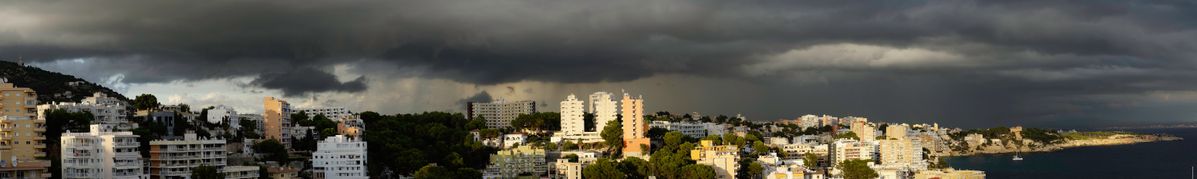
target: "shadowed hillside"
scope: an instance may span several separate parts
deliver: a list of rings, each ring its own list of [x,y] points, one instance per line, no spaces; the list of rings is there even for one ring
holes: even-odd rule
[[[5,78],[11,83],[13,83],[17,86],[30,88],[37,92],[39,103],[47,103],[52,101],[65,102],[77,102],[91,95],[96,92],[101,92],[105,93],[109,96],[128,101],[128,98],[112,90],[94,83],[69,75],[54,72],[46,71],[36,67],[24,66],[14,62],[4,61],[0,61],[0,77]]]

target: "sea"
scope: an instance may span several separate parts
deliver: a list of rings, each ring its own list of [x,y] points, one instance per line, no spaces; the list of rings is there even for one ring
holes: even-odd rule
[[[1174,179],[1193,179],[1194,169],[1197,164],[1197,129],[1189,128],[1185,129],[1147,129],[1125,130],[1142,133],[1164,133],[1184,138],[1185,140],[1110,146],[1098,146],[1071,148],[1052,152],[1022,153],[1023,161],[1012,161],[1013,154],[980,155],[976,156],[952,157],[945,160],[954,168],[961,169],[984,170],[987,178],[1081,178],[1086,179],[1109,178],[1133,178],[1154,179],[1159,178]]]

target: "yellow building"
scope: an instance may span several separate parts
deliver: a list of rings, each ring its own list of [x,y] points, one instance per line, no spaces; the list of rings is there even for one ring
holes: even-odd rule
[[[716,146],[712,140],[701,140],[701,146],[691,151],[691,159],[697,161],[698,164],[708,165],[713,167],[715,169],[717,178],[724,179],[730,179],[735,178],[739,165],[739,155],[737,147],[733,145],[720,145]]]
[[[984,179],[985,175],[983,171],[971,170],[961,170],[948,169],[944,170],[926,170],[917,172],[914,176],[915,179]]]
[[[11,83],[0,83],[0,162],[0,178],[24,177],[35,178],[47,178],[49,174],[47,168],[50,164],[46,161],[40,161],[36,158],[47,156],[44,151],[46,147],[44,134],[45,130],[45,121],[37,119],[36,114],[37,95],[32,89],[17,87]]]
[[[290,137],[287,133],[287,130],[291,127],[290,118],[291,109],[288,103],[284,100],[272,97],[264,97],[264,112],[263,116],[264,120],[263,125],[265,139],[277,139],[285,145],[289,145]]]

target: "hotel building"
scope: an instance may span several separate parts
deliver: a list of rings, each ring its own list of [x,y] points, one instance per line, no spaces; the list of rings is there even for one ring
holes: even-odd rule
[[[486,121],[487,128],[506,128],[511,127],[511,121],[515,119],[522,114],[530,114],[536,112],[536,103],[530,100],[512,101],[497,100],[490,102],[473,102],[467,103],[468,118],[473,119],[476,117],[483,117]]]

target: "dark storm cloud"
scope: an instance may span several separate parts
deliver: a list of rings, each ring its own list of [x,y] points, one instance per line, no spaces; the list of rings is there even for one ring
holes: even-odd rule
[[[329,91],[350,92],[357,92],[366,90],[365,77],[360,77],[348,82],[339,82],[334,75],[318,70],[310,68],[302,68],[300,69],[283,73],[271,73],[263,74],[258,78],[252,81],[252,84],[267,88],[275,89],[279,89],[287,96],[297,96],[307,92],[325,92]]]
[[[359,69],[410,72],[388,73],[480,84],[532,81],[556,83],[585,83],[629,81],[662,74],[678,74],[748,80],[767,87],[788,88],[793,84],[820,84],[862,90],[876,98],[898,98],[909,93],[888,93],[883,90],[930,87],[955,92],[958,98],[926,102],[938,104],[975,104],[980,115],[958,115],[985,119],[1048,116],[1126,101],[1093,96],[1141,94],[1154,91],[1184,91],[1197,89],[1191,82],[1197,80],[1197,31],[1197,4],[1190,1],[975,1],[943,0],[911,1],[802,1],[632,0],[586,1],[562,0],[251,1],[133,1],[75,2],[7,1],[0,3],[0,57],[23,56],[27,61],[40,62],[78,58],[93,59],[95,68],[123,72],[130,83],[219,78],[259,75],[253,84],[283,91],[289,95],[328,91],[356,92],[365,88],[361,78],[344,84],[325,71],[334,63],[389,64]],[[859,107],[883,107],[893,102]],[[846,93],[829,89],[818,93]],[[761,95],[786,95],[780,92]]]
[[[474,102],[490,102],[494,100],[491,95],[487,92],[486,91],[482,91],[472,96],[459,100],[458,102],[461,106],[465,106],[467,103]]]

